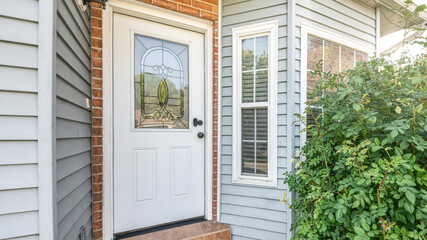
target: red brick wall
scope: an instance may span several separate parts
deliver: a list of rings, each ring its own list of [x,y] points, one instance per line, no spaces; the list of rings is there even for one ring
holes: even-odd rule
[[[91,27],[92,79],[92,155],[93,163],[92,167],[93,175],[93,233],[94,239],[103,239],[102,231],[103,225],[103,152],[102,120],[103,116],[102,110],[103,108],[102,69],[102,6],[97,3],[91,3]],[[213,53],[213,119],[213,179],[212,188],[213,198],[212,209],[214,222],[217,218],[217,190],[218,148],[218,48],[218,0],[137,0],[142,2],[190,15],[210,20],[214,22]]]

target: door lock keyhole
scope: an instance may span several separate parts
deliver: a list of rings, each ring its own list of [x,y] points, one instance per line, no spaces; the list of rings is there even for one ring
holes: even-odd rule
[[[203,125],[203,121],[201,120],[196,119],[198,118],[194,118],[193,121],[193,126],[197,127],[198,126],[202,126]]]

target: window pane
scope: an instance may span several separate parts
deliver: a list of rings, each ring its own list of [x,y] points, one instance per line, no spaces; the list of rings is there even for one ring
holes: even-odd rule
[[[338,44],[327,41],[325,41],[324,61],[324,69],[326,72],[330,71],[334,73],[338,73],[339,71],[339,46]]]
[[[134,96],[135,100],[134,113],[135,116],[134,123],[135,128],[164,128],[189,129],[189,117],[188,113],[189,95],[188,66],[188,45],[185,45],[164,40],[139,35],[135,35],[134,64],[135,71],[134,80]]]
[[[356,63],[359,62],[364,62],[368,60],[368,55],[366,53],[360,52],[357,51],[356,54]]]
[[[256,69],[264,69],[268,68],[268,36],[263,36],[261,37],[257,37],[256,40]]]
[[[242,147],[241,151],[242,157],[242,174],[245,175],[266,175],[268,171],[268,150],[268,108],[261,108],[259,109],[242,109]]]
[[[268,150],[267,143],[265,142],[260,142],[256,144],[256,168],[255,170],[256,174],[267,176],[268,172]]]
[[[254,38],[250,38],[248,39],[244,39],[242,42],[242,71],[251,70],[255,69],[254,68]]]
[[[252,71],[248,72],[243,72],[242,75],[242,102],[253,102],[254,100],[254,85],[253,87],[254,81],[254,72]]]
[[[262,71],[257,71],[256,74],[256,102],[263,102],[268,101],[268,70],[264,70]]]
[[[265,108],[261,109],[257,109],[256,112],[256,128],[257,126],[256,132],[256,136],[257,140],[262,140],[266,141],[268,136],[268,110]]]
[[[253,163],[255,163],[254,158],[255,160],[255,153],[254,151],[255,147],[255,143],[253,142],[242,142],[242,175],[249,174],[254,174],[255,172],[255,167],[254,169],[255,164]]]
[[[323,60],[323,40],[319,38],[309,35],[308,36],[308,43],[307,62],[307,69],[311,70],[315,70],[317,69],[316,65],[319,61]]]
[[[343,46],[341,46],[341,71],[347,71],[345,70],[350,69],[354,68],[354,50],[350,48]]]
[[[307,93],[309,93],[313,91],[315,89],[317,81],[318,81],[318,77],[317,76],[313,76],[311,72],[309,71],[307,71]]]
[[[242,109],[242,140],[254,140],[255,132],[255,109]]]

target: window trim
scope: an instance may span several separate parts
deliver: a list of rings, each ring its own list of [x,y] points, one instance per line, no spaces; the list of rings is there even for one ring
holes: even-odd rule
[[[302,114],[307,106],[306,104],[307,98],[307,51],[308,35],[310,35],[344,46],[354,49],[354,50],[366,53],[370,57],[375,55],[375,49],[370,48],[366,46],[359,42],[349,38],[324,29],[307,23],[305,22],[301,22],[301,66],[300,77],[301,81],[300,96],[300,109],[299,113]],[[306,132],[300,132],[300,148],[304,147],[307,137]],[[300,155],[300,160],[305,160],[304,156]]]
[[[277,20],[240,27],[232,28],[232,42],[233,50],[232,54],[233,60],[233,123],[232,172],[232,183],[256,185],[273,187],[277,187],[277,87],[278,73],[277,69],[278,57],[278,22]],[[241,142],[241,108],[268,108],[268,172],[267,177],[242,175]],[[268,102],[264,102],[242,103],[241,95],[242,87],[242,81],[241,77],[242,71],[241,57],[242,45],[242,39],[255,37],[269,35],[268,42],[269,46],[268,51]]]

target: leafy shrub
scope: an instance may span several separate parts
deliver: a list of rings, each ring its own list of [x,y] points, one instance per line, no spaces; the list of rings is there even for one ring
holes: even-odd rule
[[[294,239],[426,239],[427,231],[427,107],[427,54],[423,54],[417,59],[402,58],[397,65],[382,59],[373,59],[368,62],[360,63],[352,70],[338,75],[319,71],[314,72],[319,78],[316,88],[309,97],[308,107],[304,113],[316,119],[315,124],[306,127],[307,135],[312,136],[302,149],[302,160],[295,165],[299,169],[295,175],[291,172],[285,173],[285,182],[297,197],[291,205],[284,199],[295,214],[295,219],[292,229],[296,231]],[[322,113],[315,117],[312,109],[322,107]]]

